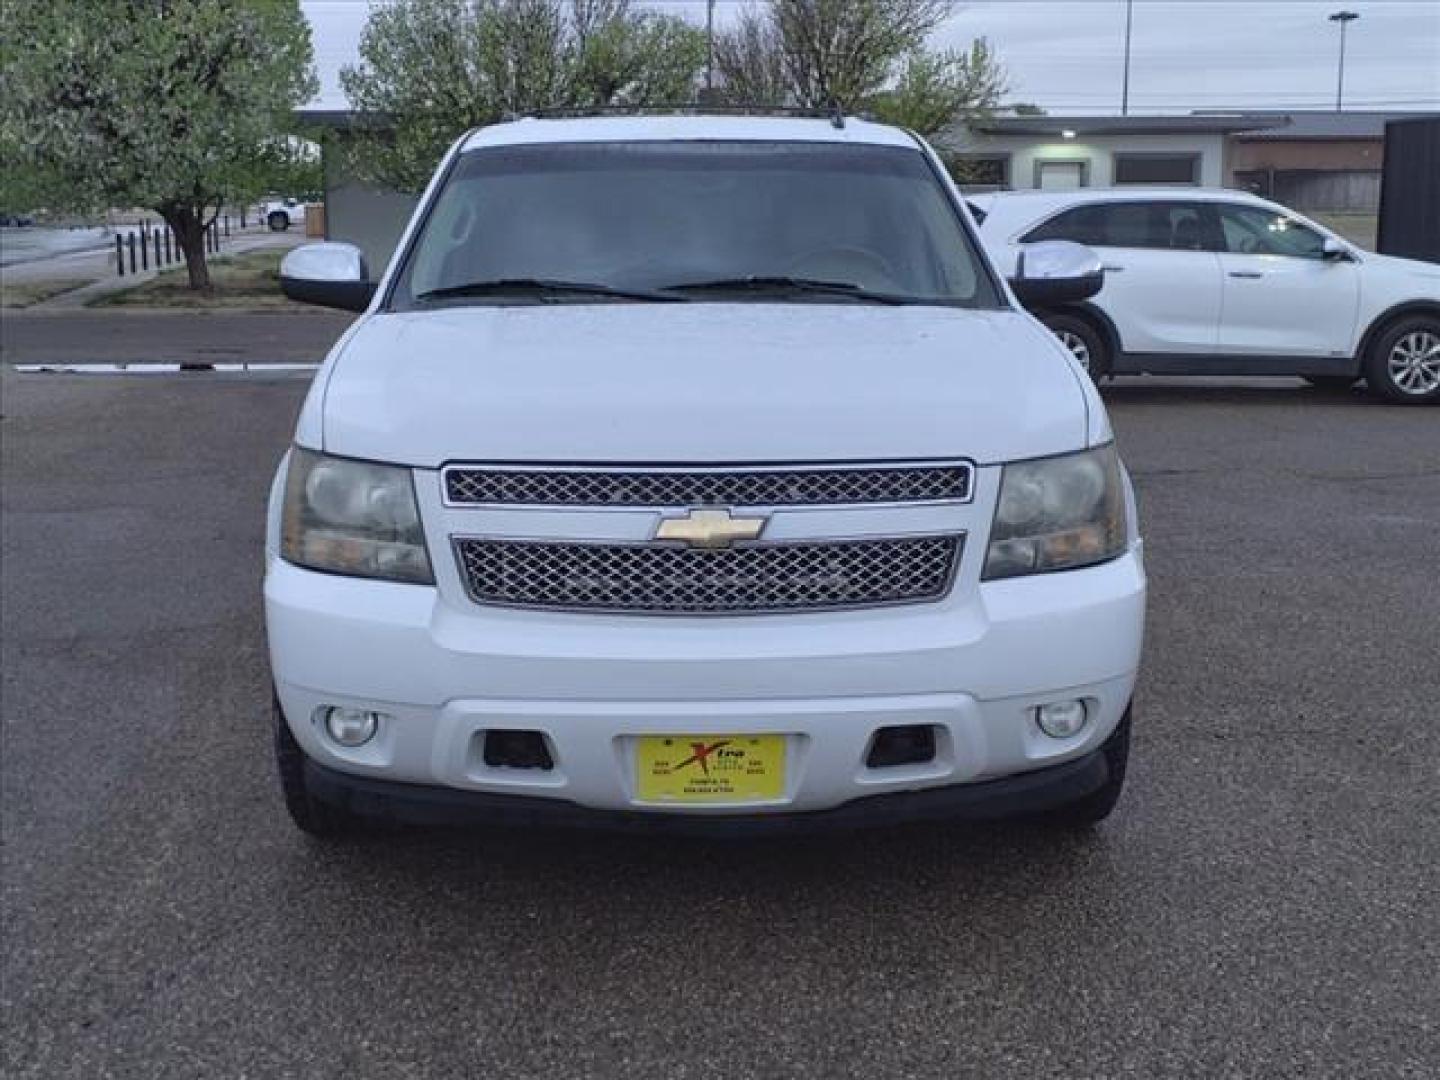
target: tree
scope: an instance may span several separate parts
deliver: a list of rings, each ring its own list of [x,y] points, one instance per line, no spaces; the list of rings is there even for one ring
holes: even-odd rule
[[[11,0],[4,19],[3,144],[14,153],[16,166],[43,180],[45,206],[84,212],[117,206],[148,206],[171,227],[185,257],[191,288],[210,289],[203,234],[225,203],[254,197],[268,172],[292,152],[285,133],[295,108],[315,93],[308,27],[296,0],[110,0],[101,19],[93,0]]]
[[[553,107],[689,101],[707,52],[703,33],[678,17],[637,10],[629,0],[399,0],[373,11],[361,38],[360,64],[342,69],[340,83],[365,126],[352,154],[352,166],[369,179],[402,190],[419,190],[452,139],[468,128],[496,122],[508,114]]]
[[[915,50],[907,56],[893,88],[876,96],[870,106],[879,119],[913,130],[928,139],[938,135],[959,118],[972,118],[992,110],[998,103],[1005,86],[1006,75],[984,38],[975,40],[968,51],[949,50],[934,52]]]
[[[794,95],[801,106],[824,107],[835,104],[846,110],[858,109],[891,80],[897,58],[922,48],[928,35],[949,12],[948,0],[771,0],[771,15],[781,42]]]
[[[1004,88],[1004,72],[985,40],[977,40],[968,51],[930,52],[924,41],[950,11],[949,0],[770,0],[767,8],[748,13],[716,42],[716,64],[725,81],[723,96],[737,104],[790,104],[815,108],[839,107],[847,111],[874,111],[884,119],[910,127],[927,136],[938,133],[957,117],[993,108]]]
[[[722,95],[725,100],[741,104],[784,104],[793,96],[779,30],[770,14],[749,10],[742,13],[735,28],[715,37],[715,67],[725,80]]]

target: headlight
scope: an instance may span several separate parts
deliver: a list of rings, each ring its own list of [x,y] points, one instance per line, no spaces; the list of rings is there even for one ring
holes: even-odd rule
[[[1118,458],[1113,443],[1089,451],[1005,465],[983,576],[987,580],[1093,565],[1119,556],[1127,547],[1125,503]]]
[[[434,584],[419,518],[411,474],[408,469],[333,457],[294,447],[290,455],[282,527],[282,557],[295,565],[335,573],[416,583]]]

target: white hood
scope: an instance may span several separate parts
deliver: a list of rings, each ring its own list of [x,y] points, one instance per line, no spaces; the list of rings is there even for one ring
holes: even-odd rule
[[[367,316],[340,349],[323,394],[323,450],[346,456],[432,468],[449,461],[592,463],[713,463],[908,459],[958,457],[989,463],[1070,451],[1087,445],[1087,400],[1062,348],[1028,317],[1014,312],[937,308],[704,302],[465,307]]]

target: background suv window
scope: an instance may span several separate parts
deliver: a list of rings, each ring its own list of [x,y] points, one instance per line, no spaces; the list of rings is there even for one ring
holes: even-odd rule
[[[1229,204],[1219,208],[1220,221],[1227,251],[1238,254],[1278,255],[1307,258],[1323,258],[1324,236],[1287,215],[1263,208]]]
[[[1191,251],[1208,251],[1217,249],[1208,208],[1198,203],[1156,201],[1090,204],[1066,211],[1027,234],[1021,242],[1062,239],[1091,246]]]

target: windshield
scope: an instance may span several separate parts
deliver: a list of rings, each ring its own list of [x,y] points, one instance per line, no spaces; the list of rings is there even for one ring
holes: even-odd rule
[[[555,302],[610,303],[652,300],[924,303],[998,308],[1000,298],[945,189],[918,148],[830,143],[671,141],[511,146],[470,151],[457,160],[401,267],[390,304],[403,310],[435,305]]]

